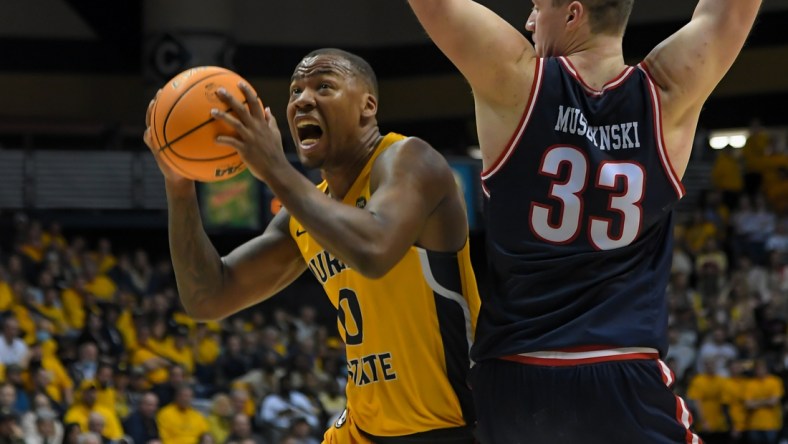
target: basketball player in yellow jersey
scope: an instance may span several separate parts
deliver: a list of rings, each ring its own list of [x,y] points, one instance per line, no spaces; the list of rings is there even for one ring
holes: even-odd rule
[[[202,228],[194,185],[161,162],[168,197],[170,247],[181,299],[189,314],[198,319],[220,319],[276,294],[308,269],[318,278],[338,312],[338,328],[346,344],[348,364],[347,410],[325,434],[324,443],[473,443],[474,418],[470,392],[465,382],[470,363],[468,355],[480,302],[469,257],[468,228],[464,203],[448,164],[440,154],[422,140],[394,134],[381,135],[377,125],[377,82],[373,70],[362,58],[338,49],[320,49],[309,54],[294,68],[286,117],[301,161],[308,168],[320,168],[324,181],[317,187],[292,167],[284,155],[277,124],[269,109],[262,109],[250,88],[243,85],[247,106],[220,91],[219,95],[233,113],[215,110],[212,114],[237,130],[236,136],[220,136],[216,141],[235,147],[254,176],[266,183],[285,206],[261,235],[220,258]],[[157,148],[146,130],[145,141],[156,155]]]

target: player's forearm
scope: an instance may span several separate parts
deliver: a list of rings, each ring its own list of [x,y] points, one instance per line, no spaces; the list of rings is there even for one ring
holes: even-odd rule
[[[387,255],[378,253],[388,249],[379,246],[386,241],[386,230],[372,213],[329,198],[319,190],[307,179],[295,170],[290,171],[285,168],[279,168],[266,180],[269,186],[292,216],[296,218],[319,244],[349,267],[365,275],[372,277],[381,275],[394,265]]]
[[[223,281],[223,265],[219,256],[204,230],[200,215],[196,192],[192,184],[187,188],[177,188],[169,184],[166,186],[168,203],[168,226],[170,253],[180,298],[188,314],[198,319],[212,318],[211,309],[212,302],[218,300]]]
[[[698,4],[693,15],[693,19],[704,17],[711,19],[716,23],[721,31],[730,33],[739,31],[743,32],[746,37],[762,4],[762,0],[701,0]]]

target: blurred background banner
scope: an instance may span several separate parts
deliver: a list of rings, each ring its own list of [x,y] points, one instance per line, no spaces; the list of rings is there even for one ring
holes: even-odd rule
[[[263,217],[261,209],[261,196],[259,182],[248,170],[226,181],[210,183],[200,183],[199,188],[202,216],[205,227],[208,231],[216,231],[230,229],[259,230],[263,227]]]

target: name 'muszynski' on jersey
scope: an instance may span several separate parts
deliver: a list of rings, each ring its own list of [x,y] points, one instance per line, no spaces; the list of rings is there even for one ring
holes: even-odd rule
[[[671,166],[661,133],[661,111],[658,90],[644,64],[628,67],[600,90],[594,90],[585,83],[567,58],[538,58],[531,95],[519,125],[500,158],[482,173],[487,221],[488,256],[492,273],[491,292],[482,305],[473,356],[475,360],[527,352],[580,347],[652,347],[664,352],[667,313],[661,302],[665,289],[656,285],[668,279],[672,254],[672,209],[685,191]]]
[[[614,150],[636,148],[640,148],[639,122],[635,121],[594,126],[589,124],[582,110],[568,106],[558,105],[558,116],[554,130],[586,137],[589,142],[601,150]]]

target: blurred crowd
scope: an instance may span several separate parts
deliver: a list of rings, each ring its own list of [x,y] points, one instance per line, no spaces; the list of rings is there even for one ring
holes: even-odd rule
[[[345,406],[346,365],[343,346],[331,321],[334,315],[303,304],[293,311],[266,302],[219,322],[194,322],[181,307],[167,250],[155,253],[142,248],[115,248],[118,239],[64,234],[58,222],[38,220],[20,213],[15,215],[11,229],[0,233],[0,290],[0,443],[160,443],[319,444],[323,430],[336,420]],[[754,128],[744,148],[718,150],[707,190],[691,211],[678,213],[672,277],[665,294],[670,308],[670,347],[664,362],[673,370],[675,388],[693,412],[696,430],[709,444],[739,442],[775,444],[788,437],[783,425],[788,400],[784,389],[788,373],[788,155],[761,128]]]
[[[219,322],[196,322],[185,313],[179,301],[169,257],[152,258],[147,250],[115,251],[112,239],[64,235],[58,222],[45,222],[17,213],[11,231],[2,233],[8,246],[0,255],[0,443],[79,443],[192,444],[196,443],[275,444],[318,444],[324,430],[344,409],[345,362],[343,346],[334,329],[321,324],[315,307],[303,304],[296,313],[266,302]]]
[[[675,374],[676,391],[685,399],[694,415],[696,429],[708,444],[723,443],[777,444],[788,441],[788,428],[784,427],[787,402],[785,386],[788,381],[788,344],[786,340],[788,312],[788,152],[766,131],[755,124],[744,148],[727,147],[717,152],[708,186],[698,203],[680,217],[675,227],[676,239],[671,281],[666,291],[670,310],[669,332],[670,342],[666,362]]]

